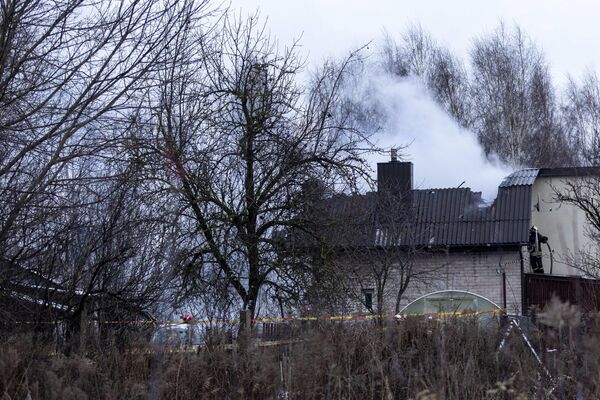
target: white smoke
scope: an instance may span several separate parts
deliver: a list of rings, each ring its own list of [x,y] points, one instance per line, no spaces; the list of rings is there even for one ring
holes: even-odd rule
[[[414,189],[458,187],[464,180],[462,187],[468,187],[477,192],[481,192],[485,201],[491,201],[496,197],[498,186],[504,177],[512,172],[509,167],[487,159],[474,133],[461,127],[437,104],[424,84],[417,78],[400,78],[379,74],[365,77],[358,92],[369,93],[362,97],[363,101],[372,103],[367,107],[377,106],[377,113],[382,113],[384,122],[374,140],[378,146],[384,148],[408,146],[399,152],[403,159],[414,163]],[[390,160],[379,155],[372,158],[372,166],[377,162],[384,162]]]

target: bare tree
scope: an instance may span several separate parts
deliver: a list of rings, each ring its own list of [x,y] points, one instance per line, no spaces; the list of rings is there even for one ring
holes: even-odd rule
[[[531,127],[529,131],[528,139],[524,147],[526,156],[526,165],[542,167],[564,166],[576,164],[576,151],[569,137],[568,127],[562,120],[561,111],[556,96],[556,92],[550,80],[550,76],[546,68],[535,71],[531,79],[529,93],[529,99],[531,111]]]
[[[469,90],[470,84],[468,75],[462,62],[450,53],[448,49],[440,47],[436,51],[433,57],[432,64],[427,77],[427,84],[434,94],[436,99],[449,114],[462,126],[469,127],[472,123],[472,115],[470,109],[470,102],[471,102]]]
[[[401,36],[400,43],[396,42],[389,34],[385,34],[382,52],[382,62],[385,70],[397,76],[406,76],[411,75],[424,76],[428,75],[434,60],[438,47],[433,38],[419,25],[414,25],[407,28]]]
[[[566,91],[566,97],[563,104],[563,116],[565,129],[568,137],[574,145],[577,156],[577,162],[581,165],[600,165],[600,81],[595,72],[588,72],[583,78],[580,84],[571,78]]]
[[[169,175],[160,177],[181,207],[179,220],[184,232],[181,243],[185,249],[180,260],[204,282],[221,281],[234,290],[242,306],[256,316],[259,309],[259,300],[267,288],[286,289],[280,285],[283,270],[277,261],[275,233],[295,222],[301,202],[302,184],[311,178],[322,177],[332,184],[356,187],[358,178],[367,176],[362,156],[369,146],[365,136],[357,131],[348,129],[334,111],[338,104],[340,83],[354,55],[340,63],[329,63],[316,73],[308,91],[297,83],[302,64],[296,53],[296,44],[280,52],[255,15],[245,20],[227,15],[211,39],[192,46],[182,45],[179,56],[192,61],[173,66],[172,74],[165,77],[159,103],[155,107],[157,115],[157,141],[152,145],[158,152],[157,163],[167,164]]]
[[[569,161],[569,156],[566,146],[568,142],[564,140],[556,113],[556,107],[552,88],[543,54],[518,26],[510,30],[502,23],[494,33],[477,39],[471,52],[471,61],[473,73],[471,86],[472,94],[472,107],[475,113],[474,126],[487,154],[495,153],[504,161],[514,166],[544,166],[564,163]]]
[[[142,0],[116,2],[75,0],[53,1],[11,1],[0,2],[0,292],[35,312],[40,308],[60,310],[60,318],[75,319],[86,308],[107,318],[127,318],[153,309],[159,297],[166,260],[161,257],[169,237],[154,204],[147,202],[139,187],[139,156],[129,150],[134,147],[130,129],[137,127],[141,100],[149,95],[154,76],[165,66],[165,53],[189,26],[207,15],[207,3]]]
[[[394,311],[399,312],[402,296],[411,282],[421,277],[421,271],[415,265],[418,255],[422,250],[418,245],[415,237],[411,237],[415,231],[415,220],[412,204],[408,204],[399,197],[392,194],[379,191],[376,198],[363,210],[371,236],[368,241],[361,245],[353,246],[344,250],[348,257],[347,269],[350,277],[346,291],[351,294],[371,312],[382,316],[388,311],[389,299],[393,299]],[[374,295],[375,298],[374,306],[366,303]]]
[[[469,103],[469,82],[467,73],[461,61],[451,54],[449,50],[438,43],[419,25],[408,27],[397,41],[388,34],[385,35],[380,58],[383,70],[395,76],[403,77],[408,76],[415,76],[420,77],[443,108],[463,126],[468,126],[470,122]]]
[[[304,287],[308,288],[305,301],[315,307],[315,311],[337,311],[348,308],[357,311],[357,305],[373,314],[384,315],[391,310],[398,313],[406,290],[412,285],[430,283],[444,266],[425,261],[433,251],[425,247],[426,238],[418,237],[417,221],[410,192],[402,194],[381,189],[377,192],[370,192],[364,195],[347,195],[339,194],[324,196],[316,201],[309,214],[313,223],[312,230],[306,235],[297,237],[298,245],[310,258],[305,262],[312,265],[310,280]]]
[[[120,138],[114,123],[128,123],[121,119],[135,106],[134,93],[147,84],[146,78],[158,65],[164,51],[177,36],[190,12],[190,6],[151,1],[112,2],[60,1],[14,1],[2,2],[0,68],[0,102],[2,150],[0,165],[1,197],[3,201],[0,219],[0,242],[6,259],[18,251],[20,238],[14,232],[27,224],[32,215],[26,211],[32,205],[60,192],[55,187],[57,181],[69,174],[68,164],[77,158],[104,156]]]

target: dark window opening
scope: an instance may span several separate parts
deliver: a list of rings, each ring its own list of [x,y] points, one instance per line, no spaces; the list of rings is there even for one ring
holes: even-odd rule
[[[364,303],[366,307],[369,311],[372,311],[373,305],[373,289],[365,289],[364,291],[363,289],[364,299]]]

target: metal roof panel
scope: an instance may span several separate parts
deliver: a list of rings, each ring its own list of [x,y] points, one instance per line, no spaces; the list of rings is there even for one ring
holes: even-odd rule
[[[499,187],[521,186],[524,185],[532,185],[538,175],[539,169],[531,168],[516,171],[505,177]]]

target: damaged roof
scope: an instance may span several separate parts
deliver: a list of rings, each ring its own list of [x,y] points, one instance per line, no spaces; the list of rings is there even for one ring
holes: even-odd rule
[[[403,200],[398,196],[396,204],[378,205],[378,194],[373,192],[363,195],[338,195],[326,200],[323,209],[332,221],[339,221],[328,225],[326,236],[331,238],[341,246],[443,246],[452,247],[503,246],[527,244],[531,214],[531,187],[538,173],[538,169],[528,169],[516,172],[506,177],[499,187],[497,196],[492,204],[486,204],[482,201],[480,192],[474,192],[467,188],[424,189],[411,191]],[[401,218],[392,215],[394,209],[401,210]],[[409,202],[411,207],[401,207],[401,202]]]
[[[472,192],[469,188],[457,188],[413,191],[413,207],[416,211],[415,220],[415,245],[461,246],[489,246],[512,245],[526,243],[528,239],[529,224],[531,215],[531,185],[519,184],[499,187],[498,196],[491,205],[484,204],[481,200],[481,194]]]

